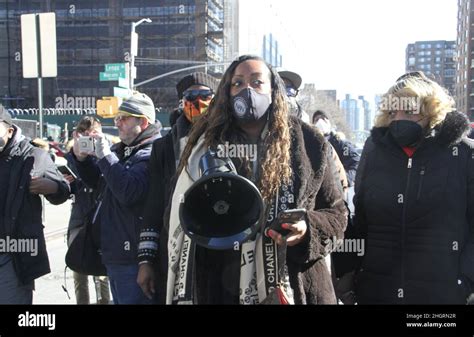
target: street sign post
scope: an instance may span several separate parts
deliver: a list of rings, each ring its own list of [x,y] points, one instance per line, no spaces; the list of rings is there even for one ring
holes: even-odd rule
[[[56,77],[58,72],[56,49],[56,13],[42,13],[40,14],[25,14],[21,15],[21,43],[23,76],[25,78],[38,78],[38,97],[39,119],[40,126],[39,133],[40,138],[43,138],[43,77]]]

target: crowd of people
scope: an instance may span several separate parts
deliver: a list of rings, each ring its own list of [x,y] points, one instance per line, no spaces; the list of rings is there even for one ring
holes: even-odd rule
[[[0,240],[34,239],[38,242],[38,253],[0,251],[0,304],[31,304],[35,279],[50,272],[43,230],[40,195],[57,205],[73,197],[67,244],[77,250],[77,240],[83,240],[97,255],[86,255],[74,274],[77,304],[89,304],[88,275],[93,275],[97,291],[97,303],[138,304],[464,304],[474,302],[474,142],[469,138],[470,124],[465,114],[455,110],[453,99],[446,90],[419,71],[399,77],[382,98],[385,103],[409,98],[412,105],[382,106],[360,156],[353,144],[337,133],[329,114],[321,110],[305,112],[296,98],[303,79],[294,72],[275,69],[259,57],[245,54],[232,62],[220,79],[201,72],[189,73],[177,83],[177,109],[170,115],[171,131],[162,138],[156,124],[154,103],[147,95],[137,92],[122,101],[114,120],[119,132],[120,142],[111,145],[102,131],[100,118],[85,115],[76,126],[66,159],[70,173],[60,173],[50,157],[22,134],[6,110],[0,109]],[[242,145],[256,148],[256,159],[242,154],[228,158],[236,173],[255,186],[264,204],[257,231],[231,249],[216,249],[202,245],[184,230],[180,210],[185,194],[201,176],[200,158],[224,144]],[[285,234],[274,227],[275,220],[287,210],[305,210],[302,219],[279,223]],[[364,251],[337,249],[346,241],[363,243]],[[93,149],[86,150],[80,144],[84,136],[93,139]],[[353,201],[348,191],[355,188]]]

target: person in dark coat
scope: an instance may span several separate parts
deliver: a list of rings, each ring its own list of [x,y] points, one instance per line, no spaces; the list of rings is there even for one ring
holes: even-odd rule
[[[159,136],[159,130],[155,123],[156,115],[154,105],[148,96],[137,91],[131,96],[124,99],[118,110],[118,114],[115,118],[115,123],[119,131],[120,142],[110,147],[104,135],[97,131],[92,131],[89,135],[95,139],[95,151],[91,153],[82,153],[79,148],[79,135],[75,133],[74,151],[75,163],[81,179],[91,188],[97,188],[102,182],[106,185],[95,219],[100,225],[102,261],[106,268],[110,283],[114,304],[151,304],[150,300],[146,298],[136,282],[138,271],[137,250],[144,206],[149,184],[149,175],[148,164],[153,143]]]
[[[473,292],[474,264],[474,142],[466,137],[469,131],[469,122],[465,115],[454,110],[454,101],[443,88],[420,72],[413,72],[400,77],[382,98],[381,111],[364,147],[355,185],[355,223],[359,239],[365,241],[365,252],[356,271],[355,289],[357,303],[362,304],[465,304],[469,294]]]
[[[326,138],[331,144],[337,153],[345,169],[348,181],[350,187],[354,186],[355,177],[360,157],[359,153],[356,150],[354,145],[350,142],[340,138],[336,133],[331,130],[331,124],[329,119],[325,112],[318,110],[312,115],[312,124],[315,126],[324,134]]]
[[[176,89],[182,107],[174,111],[173,115],[178,116],[170,133],[154,142],[150,162],[150,187],[144,212],[144,220],[142,225],[138,255],[140,267],[137,281],[146,295],[151,298],[154,292],[158,303],[164,303],[165,299],[163,292],[155,292],[156,279],[160,278],[159,284],[163,284],[166,278],[167,262],[167,256],[158,257],[158,233],[161,232],[161,240],[165,240],[163,244],[166,244],[165,235],[162,231],[164,211],[169,202],[170,197],[171,181],[176,172],[176,167],[187,140],[188,134],[193,124],[201,114],[206,113],[209,104],[218,86],[218,80],[209,74],[198,72],[184,76],[177,84]]]
[[[1,188],[0,199],[0,240],[2,241],[0,253],[0,304],[32,304],[34,284],[34,280],[50,272],[50,267],[46,247],[42,221],[42,202],[39,195],[44,195],[49,202],[56,205],[63,203],[68,199],[70,190],[68,185],[56,168],[48,153],[30,144],[30,140],[22,135],[21,129],[14,124],[8,112],[0,104],[0,184]]]
[[[324,257],[331,252],[329,238],[340,238],[345,228],[347,215],[340,190],[336,186],[331,163],[328,159],[328,144],[317,130],[293,116],[289,118],[283,82],[276,71],[260,57],[247,55],[240,57],[229,66],[225,73],[207,114],[198,120],[191,132],[177,171],[177,179],[170,204],[165,212],[164,231],[169,232],[167,243],[158,247],[169,258],[166,288],[166,304],[249,304],[266,303],[279,288],[285,300],[299,304],[323,304],[336,303],[334,291]],[[178,210],[182,195],[199,176],[196,167],[201,154],[211,148],[217,148],[222,144],[255,146],[258,154],[254,162],[248,155],[231,157],[239,173],[254,182],[263,197],[269,216],[255,237],[229,250],[214,250],[198,245],[184,233],[179,222]],[[303,208],[308,212],[303,220],[283,226],[291,232],[285,237],[273,230],[265,230],[281,210]],[[275,261],[276,256],[287,256],[282,258]]]
[[[87,217],[91,218],[97,206],[103,186],[92,188],[86,185],[80,177],[77,169],[71,143],[71,149],[65,156],[69,168],[75,175],[75,177],[71,175],[64,175],[65,179],[69,182],[71,189],[71,195],[74,196],[69,220],[67,237],[69,246],[79,232],[87,222]],[[77,304],[90,304],[89,285],[89,276],[73,271],[74,287]],[[97,304],[109,304],[110,298],[109,282],[107,276],[93,276],[93,280],[95,285]],[[93,116],[85,115],[78,123],[75,131],[87,137],[92,130],[102,131],[101,122]],[[96,246],[100,246],[100,235],[97,235]],[[99,230],[93,232],[96,234]]]

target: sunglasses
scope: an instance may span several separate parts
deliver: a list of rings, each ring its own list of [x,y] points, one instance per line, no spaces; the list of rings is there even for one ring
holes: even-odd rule
[[[286,93],[288,97],[296,97],[298,94],[299,90],[296,89],[290,86],[289,86],[287,87],[286,88]]]
[[[194,101],[195,100],[199,97],[206,100],[212,97],[214,94],[212,90],[204,89],[200,90],[187,90],[183,92],[183,96],[186,100],[190,101]]]

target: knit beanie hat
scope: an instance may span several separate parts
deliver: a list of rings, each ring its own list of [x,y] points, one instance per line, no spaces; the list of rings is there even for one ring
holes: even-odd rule
[[[177,93],[179,99],[181,99],[185,90],[194,85],[201,85],[209,87],[212,91],[216,92],[219,82],[216,78],[208,74],[201,72],[196,72],[186,76],[179,81],[176,86]]]
[[[150,97],[143,93],[138,92],[134,92],[132,96],[124,99],[118,109],[118,112],[122,112],[130,114],[136,117],[146,117],[151,124],[155,123],[156,116],[154,104]]]

